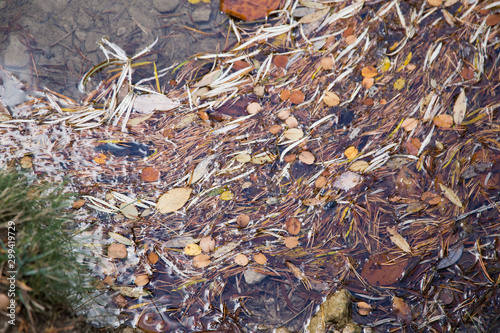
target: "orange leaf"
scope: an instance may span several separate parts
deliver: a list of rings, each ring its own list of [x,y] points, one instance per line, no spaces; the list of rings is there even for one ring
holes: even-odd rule
[[[99,154],[94,157],[94,161],[99,164],[103,164],[106,163],[107,157],[106,155],[101,153],[102,154]]]
[[[264,254],[260,253],[258,253],[254,255],[253,260],[257,263],[261,265],[263,265],[267,263],[267,258]]]
[[[348,148],[347,148],[345,152],[344,151],[345,156],[349,159],[354,159],[358,154],[358,149],[352,146]]]
[[[434,116],[433,122],[437,127],[444,128],[448,128],[452,127],[453,123],[453,119],[451,115],[446,114],[442,114],[435,117]]]
[[[294,235],[300,234],[299,233],[301,229],[301,225],[300,221],[296,218],[292,217],[290,217],[286,220],[285,224],[286,228],[289,234]]]
[[[293,236],[289,236],[291,237],[286,237],[284,241],[286,247],[291,249],[292,248],[296,247],[298,244],[298,238]]]
[[[298,104],[302,103],[305,99],[305,96],[303,92],[299,90],[296,90],[292,92],[290,96],[290,101],[294,104]]]
[[[371,78],[377,76],[378,74],[378,72],[376,68],[372,66],[368,66],[363,68],[361,73],[363,77],[367,78]]]
[[[158,180],[160,176],[160,172],[154,167],[147,167],[143,169],[141,173],[141,178],[143,181],[147,181],[151,182],[156,181]]]

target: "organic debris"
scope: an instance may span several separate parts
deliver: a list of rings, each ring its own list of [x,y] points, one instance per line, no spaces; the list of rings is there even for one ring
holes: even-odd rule
[[[97,232],[104,230],[103,242],[119,242],[118,256],[95,267],[127,284],[111,286],[110,294],[118,292],[126,301],[126,306],[115,305],[126,324],[161,322],[188,330],[256,331],[259,325],[300,329],[323,299],[344,285],[358,301],[369,302],[372,310],[354,318],[383,332],[400,329],[445,331],[469,325],[488,326],[500,311],[498,303],[499,267],[500,155],[498,86],[500,78],[498,47],[499,26],[490,15],[498,15],[498,6],[475,1],[416,2],[395,0],[330,2],[290,1],[264,24],[256,28],[230,23],[239,43],[219,54],[200,54],[175,68],[176,82],[182,83],[173,88],[156,75],[136,82],[133,69],[136,60],[154,48],[153,44],[131,57],[118,46],[104,39],[101,45],[109,59],[83,77],[82,88],[97,70],[109,70],[108,77],[79,105],[48,90],[40,92],[44,97],[13,108],[13,118],[2,122],[2,158],[13,164],[30,155],[33,173],[58,181],[64,176],[71,177],[86,203],[77,212],[91,214]],[[164,94],[168,112],[149,107],[150,117],[130,126],[128,122],[140,112],[134,108],[137,97]],[[138,175],[152,166],[160,177],[150,181]],[[131,246],[117,241],[115,233],[135,242]],[[158,256],[156,264],[149,259],[152,252]],[[28,132],[32,139],[21,140]]]

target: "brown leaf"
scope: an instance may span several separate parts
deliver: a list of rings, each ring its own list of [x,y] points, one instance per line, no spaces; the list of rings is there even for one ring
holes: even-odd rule
[[[427,0],[428,4],[431,6],[432,6],[436,7],[441,5],[443,1],[444,0]]]
[[[257,263],[261,265],[263,265],[267,263],[267,258],[264,254],[260,253],[258,253],[254,255],[253,260]]]
[[[323,176],[319,176],[321,177],[318,177],[315,183],[315,187],[318,188],[323,188],[327,183],[327,178]]]
[[[406,142],[406,146],[408,154],[416,156],[418,155],[418,152],[421,146],[421,144],[418,138],[413,138],[415,137],[411,138]]]
[[[155,111],[168,111],[173,109],[179,106],[179,103],[173,101],[164,95],[162,94],[143,94],[145,95],[140,95],[136,97],[135,101],[133,106],[136,111],[142,113],[151,113]]]
[[[434,116],[433,122],[437,127],[444,128],[451,128],[453,124],[453,119],[451,115],[446,114],[442,114],[435,117]]]
[[[291,114],[289,110],[282,110],[280,111],[279,111],[277,115],[279,119],[283,120],[287,119],[290,115]]]
[[[440,203],[441,201],[441,197],[438,195],[434,193],[430,192],[423,192],[421,196],[421,200],[425,203],[429,205],[436,205]]]
[[[461,75],[464,80],[470,80],[474,78],[474,73],[475,75],[474,69],[466,65],[462,68]]]
[[[272,125],[269,129],[269,132],[272,134],[277,134],[281,131],[282,127],[280,125],[276,124]]]
[[[248,257],[242,254],[237,254],[235,257],[235,261],[238,265],[242,266],[246,266],[247,265],[249,261]]]
[[[456,125],[461,125],[462,122],[465,116],[467,105],[467,99],[465,94],[465,90],[462,89],[462,90],[457,99],[454,106],[453,111],[453,120]]]
[[[249,224],[250,218],[248,215],[244,214],[241,214],[237,217],[236,222],[239,228],[244,228]]]
[[[374,78],[369,78],[365,77],[362,82],[362,86],[367,90],[371,88],[373,86],[374,82]]]
[[[411,248],[409,244],[407,242],[398,232],[396,227],[387,227],[387,231],[389,232],[391,241],[403,251],[407,253],[412,253]]]
[[[351,45],[355,43],[356,43],[357,39],[358,38],[354,35],[351,35],[346,37],[345,41],[347,45]]]
[[[152,167],[147,167],[142,170],[141,175],[141,179],[144,181],[152,182],[158,180],[160,176],[160,173],[155,167],[151,166]]]
[[[298,127],[298,123],[297,119],[293,116],[289,116],[285,121],[286,125],[290,128],[294,128]]]
[[[149,262],[153,265],[157,263],[159,258],[158,254],[155,252],[150,252],[148,256],[148,258]]]
[[[223,12],[231,15],[248,22],[263,18],[270,12],[277,9],[280,5],[280,1],[270,0],[222,0],[220,3],[220,8]]]
[[[296,247],[298,244],[298,238],[293,236],[289,236],[291,237],[287,237],[284,239],[284,243],[286,247],[291,249],[292,248]]]
[[[486,19],[486,24],[490,26],[493,26],[498,24],[499,22],[500,24],[500,14],[491,14],[493,15],[488,15],[488,17]]]
[[[148,284],[149,282],[149,278],[147,274],[140,274],[135,277],[134,283],[138,286],[143,286]]]
[[[109,247],[108,248],[108,257],[111,258],[115,258],[122,259],[126,257],[127,257],[127,250],[125,245],[123,244],[111,243]]]
[[[392,309],[399,321],[407,325],[410,325],[412,321],[412,316],[411,311],[407,304],[405,303],[403,299],[396,297],[394,297],[392,303]]]
[[[299,23],[303,23],[303,24],[316,22],[317,21],[321,19],[327,14],[329,13],[330,7],[327,7],[306,15],[299,20]]]
[[[210,261],[210,256],[205,254],[199,254],[193,258],[193,265],[198,268],[201,268],[206,267],[210,264],[211,260]]]
[[[372,309],[371,305],[365,302],[358,302],[356,304],[358,308],[358,313],[363,316],[365,316],[369,315]]]
[[[331,56],[327,57],[325,57],[321,59],[320,63],[322,68],[326,70],[331,70],[333,68],[334,64],[334,62]]]
[[[453,203],[459,207],[462,208],[463,206],[460,200],[456,194],[453,190],[447,187],[440,183],[441,184],[439,184],[442,191],[444,191],[444,195]]]
[[[292,235],[298,235],[301,229],[301,223],[297,218],[293,217],[290,217],[286,220],[285,225],[286,229],[288,233]]]
[[[303,151],[299,156],[299,160],[303,162],[305,164],[310,165],[314,163],[315,159],[315,157],[311,152],[307,151]]]
[[[372,66],[368,66],[363,68],[361,73],[363,77],[370,78],[374,77],[378,75],[378,72],[376,68]]]
[[[158,201],[156,207],[160,213],[168,213],[176,211],[183,207],[185,203],[189,200],[190,195],[192,191],[192,188],[186,187],[179,188],[175,188],[168,191],[161,196]]]
[[[356,161],[348,167],[350,171],[359,172],[363,172],[369,167],[369,163],[365,161],[361,160],[357,160],[359,161]]]
[[[273,59],[273,63],[278,67],[282,68],[286,68],[286,66],[288,62],[288,56],[284,55],[276,55]]]
[[[85,203],[85,200],[84,199],[81,199],[74,201],[72,205],[72,206],[74,209],[78,209],[82,207]]]
[[[290,96],[290,101],[294,104],[298,104],[302,103],[305,99],[305,96],[303,92],[299,90],[296,90],[292,92]]]
[[[262,109],[261,105],[260,104],[256,102],[253,102],[249,104],[246,109],[249,114],[255,114],[261,111]]]
[[[281,101],[285,101],[288,100],[291,94],[289,90],[287,89],[285,89],[281,91],[280,96]]]

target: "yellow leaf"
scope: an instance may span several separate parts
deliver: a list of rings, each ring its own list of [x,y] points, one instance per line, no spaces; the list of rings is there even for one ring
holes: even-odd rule
[[[355,158],[358,154],[358,149],[352,146],[348,148],[347,148],[344,153],[345,155],[348,159],[352,159]]]
[[[398,68],[396,72],[398,72],[405,68],[410,62],[412,57],[412,52],[409,52],[409,53],[406,58],[403,64],[404,65],[402,65]]]
[[[225,191],[221,194],[220,198],[221,200],[228,201],[232,200],[234,197],[234,196],[233,192],[229,191]]]
[[[208,0],[188,0],[188,2],[192,4],[196,4],[200,2],[206,3],[210,3],[212,1]]]
[[[467,104],[467,100],[464,89],[462,90],[457,99],[454,106],[453,111],[453,117],[454,123],[459,126],[462,122],[464,118],[466,111]]]
[[[194,243],[190,244],[188,244],[184,249],[184,251],[187,255],[194,256],[200,255],[202,252],[202,250],[200,246]]]
[[[444,195],[453,203],[459,207],[462,208],[463,206],[460,200],[453,190],[441,184],[439,184],[442,191],[444,191]]]
[[[396,80],[394,84],[394,89],[399,90],[400,90],[404,87],[405,83],[405,80],[401,78],[397,80]]]
[[[411,248],[410,246],[404,238],[397,232],[396,227],[387,227],[387,231],[389,232],[391,241],[403,251],[409,253],[411,253]]]
[[[391,62],[389,58],[388,57],[384,57],[383,60],[381,68],[381,71],[384,72],[389,70],[391,66]]]
[[[189,199],[192,189],[188,187],[184,187],[180,188],[175,188],[168,191],[161,196],[158,201],[156,207],[160,213],[168,213],[176,211],[183,207],[184,205]]]

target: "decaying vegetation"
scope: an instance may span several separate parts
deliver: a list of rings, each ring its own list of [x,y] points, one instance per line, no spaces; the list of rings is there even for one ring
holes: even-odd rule
[[[499,129],[499,1],[376,1],[306,2],[290,1],[263,25],[251,28],[230,24],[239,42],[222,53],[199,55],[180,65],[157,73],[145,57],[153,45],[131,58],[112,42],[103,40],[102,47],[107,59],[82,79],[82,88],[90,91],[82,104],[45,90],[43,97],[13,109],[13,119],[2,122],[3,151],[20,159],[27,151],[16,133],[42,134],[49,138],[41,150],[31,150],[34,173],[57,179],[60,171],[47,166],[61,162],[82,193],[81,214],[98,211],[88,232],[103,236],[95,250],[100,262],[93,269],[102,280],[102,291],[111,297],[108,306],[120,309],[119,320],[152,331],[171,331],[183,327],[193,331],[261,329],[283,325],[298,331],[313,314],[325,296],[343,286],[355,297],[354,322],[385,331],[398,327],[420,331],[450,331],[465,326],[484,331],[498,324],[500,271],[499,210],[500,158]],[[137,81],[133,70],[149,65],[154,77]],[[174,71],[175,79],[166,83],[161,74]],[[99,70],[105,77],[98,84],[91,82]]]

